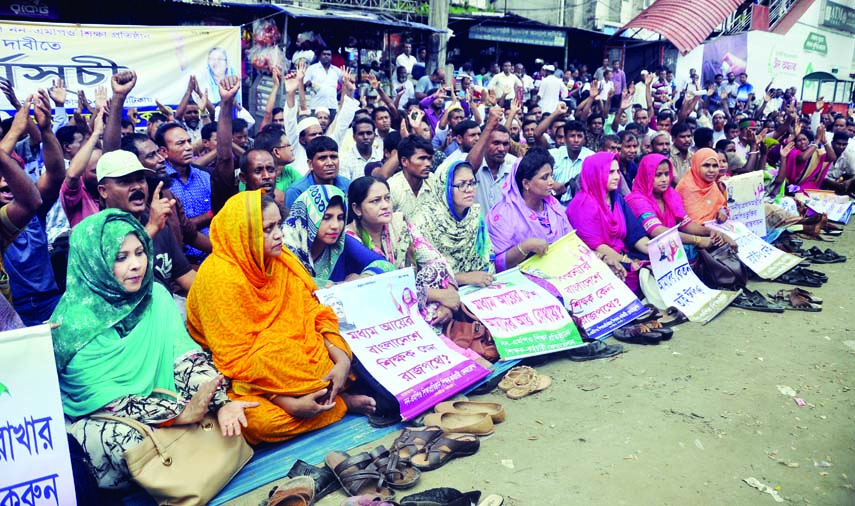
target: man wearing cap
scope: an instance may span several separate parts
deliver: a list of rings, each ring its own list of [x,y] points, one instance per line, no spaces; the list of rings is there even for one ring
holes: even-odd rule
[[[312,185],[333,185],[339,188],[346,194],[350,184],[349,179],[339,175],[339,163],[338,146],[336,142],[327,136],[320,136],[307,143],[306,152],[310,159],[310,171],[303,179],[296,181],[285,193],[285,205],[289,209],[300,195]]]
[[[162,198],[160,193],[163,183],[159,183],[153,196],[150,215],[147,211],[148,193],[146,174],[155,172],[144,167],[133,153],[121,150],[105,153],[97,163],[96,170],[99,196],[103,199],[106,208],[114,208],[130,213],[144,225],[152,239],[154,252],[153,264],[155,278],[172,292],[188,292],[195,277],[195,272],[184,255],[181,247],[168,227],[166,221],[176,201]]]
[[[555,75],[555,67],[552,65],[544,65],[541,69],[542,78],[538,92],[540,99],[539,104],[544,112],[551,115],[555,110],[558,104],[566,95],[567,89],[562,80]]]
[[[719,140],[725,139],[726,136],[725,131],[725,126],[727,122],[726,114],[721,110],[716,110],[712,115],[712,125],[714,133],[713,136],[713,142],[714,146]]]

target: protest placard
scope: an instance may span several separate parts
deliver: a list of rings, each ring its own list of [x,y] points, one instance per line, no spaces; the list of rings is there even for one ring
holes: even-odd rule
[[[737,254],[740,260],[750,269],[760,277],[766,279],[773,279],[797,266],[803,260],[798,257],[784,252],[772,246],[756,235],[740,222],[730,220],[721,224],[714,221],[705,222],[706,227],[721,233],[727,236],[736,243],[738,247]]]
[[[678,232],[678,227],[673,227],[650,241],[648,245],[651,268],[657,282],[661,297],[667,305],[676,307],[693,322],[708,323],[729,305],[739,292],[713,290],[704,285],[692,270]]]
[[[29,96],[41,88],[50,88],[54,80],[63,79],[69,92],[65,106],[71,109],[77,105],[77,91],[83,90],[91,101],[96,87],[105,86],[109,91],[112,74],[131,69],[137,72],[137,84],[125,102],[125,106],[153,112],[156,105],[155,100],[174,106],[178,104],[187,88],[189,76],[196,76],[201,92],[207,91],[211,102],[219,103],[218,79],[228,75],[240,75],[241,61],[240,28],[225,26],[120,26],[0,21],[0,47],[4,47],[4,54],[0,56],[0,76],[8,80],[19,97]],[[14,113],[7,104],[0,100],[0,107]]]
[[[0,505],[39,505],[46,504],[75,506],[76,502],[74,485],[51,336],[49,326],[43,325],[0,333]]]
[[[764,197],[766,192],[763,177],[763,171],[755,171],[744,174],[733,176],[725,180],[728,198],[728,208],[731,212],[730,219],[742,223],[753,233],[759,237],[765,237],[767,233],[766,226]]]
[[[583,344],[581,336],[572,319],[556,297],[524,276],[518,268],[498,274],[493,284],[483,288],[465,287],[461,290],[461,300],[472,313],[476,315],[490,331],[502,359],[508,360],[563,351]]]
[[[851,217],[853,205],[852,199],[845,195],[838,195],[831,191],[815,190],[810,190],[796,195],[796,198],[801,201],[809,208],[818,213],[822,213],[826,214],[829,220],[848,224]]]
[[[453,350],[432,330],[419,313],[413,270],[408,268],[337,285],[315,292],[321,303],[331,306],[338,317],[341,333],[356,357],[373,378],[399,400],[403,419],[411,419],[488,375],[490,371],[472,360]]]
[[[565,306],[581,323],[590,338],[599,339],[606,337],[615,330],[626,325],[647,310],[627,286],[617,278],[607,265],[600,260],[573,231],[567,235],[550,245],[546,254],[542,256],[533,256],[520,264],[521,271],[542,278],[555,287],[562,297]]]

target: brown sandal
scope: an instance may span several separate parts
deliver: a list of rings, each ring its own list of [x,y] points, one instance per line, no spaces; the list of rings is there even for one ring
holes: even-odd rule
[[[384,478],[374,465],[375,457],[365,452],[352,456],[345,452],[333,451],[325,455],[325,464],[335,475],[346,492],[353,497],[367,494],[380,496],[384,498],[394,498],[394,491],[387,487],[383,486]]]
[[[419,453],[428,445],[433,441],[441,436],[443,432],[441,428],[437,426],[426,426],[424,427],[405,428],[392,444],[391,451],[396,452],[401,460],[409,461],[411,457]]]
[[[447,462],[455,458],[473,455],[478,451],[480,444],[478,437],[470,434],[461,434],[449,433],[443,435],[429,444],[423,452],[410,459],[414,467],[423,471],[428,471],[436,469],[442,466]]]
[[[373,465],[380,475],[382,480],[380,485],[385,484],[394,489],[406,489],[414,487],[421,476],[421,472],[413,467],[408,460],[401,460],[397,451],[390,452],[382,445],[377,447],[369,454],[374,460]]]

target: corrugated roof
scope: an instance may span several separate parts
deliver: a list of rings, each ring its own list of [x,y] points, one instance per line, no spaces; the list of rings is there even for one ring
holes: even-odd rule
[[[653,4],[624,26],[618,33],[631,28],[644,28],[664,36],[684,55],[702,43],[716,27],[720,24],[743,3],[742,0],[656,0]]]

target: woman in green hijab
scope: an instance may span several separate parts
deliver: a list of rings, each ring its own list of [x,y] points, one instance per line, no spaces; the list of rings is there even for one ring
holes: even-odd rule
[[[142,435],[124,424],[90,418],[95,414],[109,414],[133,419],[155,427],[196,423],[211,409],[216,411],[224,435],[239,437],[241,426],[247,426],[243,410],[257,404],[229,401],[224,380],[214,367],[209,354],[204,353],[188,335],[173,299],[165,288],[154,281],[152,269],[152,242],[141,224],[131,215],[115,209],[108,209],[85,219],[75,227],[70,239],[67,288],[50,321],[59,325],[52,331],[67,431],[80,443],[89,459],[100,488],[115,489],[128,485],[130,475],[123,453],[143,440]],[[155,387],[178,392],[179,400],[152,396]]]

